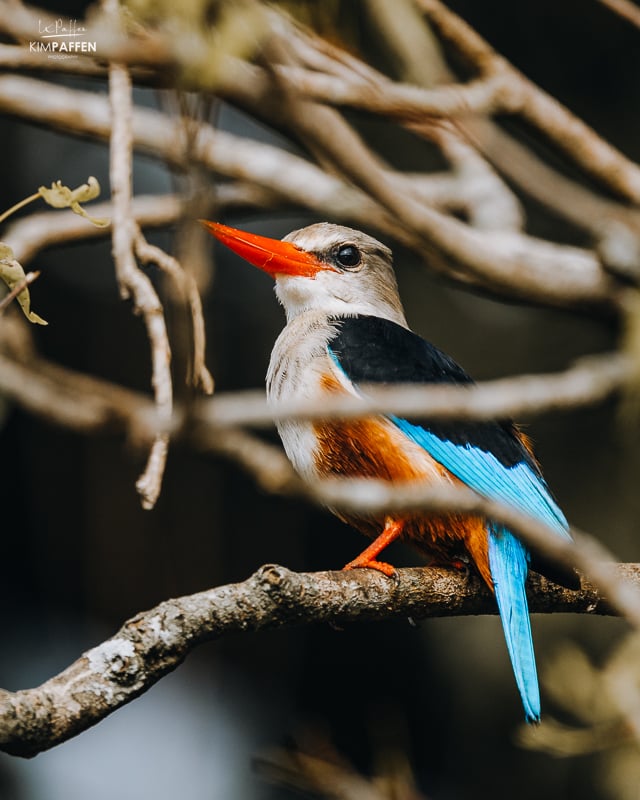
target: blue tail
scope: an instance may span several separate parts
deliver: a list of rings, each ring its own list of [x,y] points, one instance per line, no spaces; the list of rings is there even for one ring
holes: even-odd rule
[[[502,623],[507,646],[517,684],[523,703],[527,722],[536,723],[540,721],[540,696],[525,585],[528,571],[528,555],[524,546],[505,528],[497,524],[489,523],[489,564],[494,583],[495,594]]]

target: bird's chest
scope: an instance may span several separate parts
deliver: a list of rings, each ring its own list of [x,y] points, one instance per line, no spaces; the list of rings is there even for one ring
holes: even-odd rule
[[[327,350],[327,344],[334,330],[327,321],[297,319],[287,325],[275,343],[267,375],[267,399],[274,408],[281,404],[291,402],[314,405],[321,401],[327,394],[336,392],[328,384],[335,384],[334,368]],[[306,420],[279,421],[277,427],[287,455],[296,469],[303,477],[312,478],[317,474],[316,457],[318,442],[314,423]],[[344,386],[343,391],[349,390]]]
[[[423,448],[411,441],[389,420],[381,416],[371,416],[360,419],[342,420],[283,421],[277,425],[286,453],[296,469],[303,477],[338,476],[381,479],[396,482],[420,480],[441,481],[446,473]],[[358,393],[330,356],[327,347],[333,332],[330,325],[320,323],[303,326],[290,323],[275,343],[267,378],[267,392],[270,403],[274,406],[287,401],[306,402],[316,407],[326,398]]]

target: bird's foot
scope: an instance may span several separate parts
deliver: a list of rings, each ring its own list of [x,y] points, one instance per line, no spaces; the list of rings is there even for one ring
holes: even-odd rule
[[[348,563],[343,569],[350,570],[357,568],[368,568],[377,570],[386,576],[393,579],[397,582],[398,578],[396,569],[389,563],[377,560],[377,556],[391,543],[397,539],[402,533],[404,525],[403,521],[387,517],[383,531],[370,545],[353,560]]]
[[[395,567],[389,563],[372,559],[365,559],[358,557],[343,567],[343,570],[350,570],[360,568],[367,568],[376,570],[382,573],[389,578],[397,579],[397,572]]]

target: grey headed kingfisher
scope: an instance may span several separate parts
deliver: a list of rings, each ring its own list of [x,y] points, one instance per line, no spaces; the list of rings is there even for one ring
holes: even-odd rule
[[[219,241],[275,279],[275,292],[286,313],[287,323],[274,345],[267,374],[267,394],[270,402],[314,400],[337,393],[359,395],[362,384],[471,384],[471,378],[452,358],[408,329],[388,247],[360,231],[329,223],[313,224],[277,240],[242,231],[218,223],[202,222]],[[281,420],[277,425],[286,453],[299,474],[309,479],[338,476],[380,479],[398,484],[418,480],[435,486],[461,482],[478,493],[546,522],[560,537],[569,537],[567,521],[547,486],[527,438],[512,422],[416,422],[390,414],[346,420]],[[371,567],[391,576],[395,568],[377,558],[392,541],[404,538],[438,564],[472,563],[497,600],[508,651],[528,723],[540,721],[540,697],[525,586],[531,555],[526,546],[504,526],[486,519],[452,513],[441,517],[421,512],[390,512],[382,515],[337,514],[374,541],[344,568]],[[557,579],[551,566],[534,560],[533,567]]]

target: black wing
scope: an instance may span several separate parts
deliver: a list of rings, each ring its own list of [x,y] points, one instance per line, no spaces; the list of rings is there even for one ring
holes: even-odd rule
[[[354,384],[369,383],[409,383],[470,385],[474,381],[452,358],[411,331],[389,320],[370,316],[339,318],[337,334],[329,341],[329,346],[345,373]],[[420,425],[442,440],[461,446],[469,445],[493,454],[504,466],[510,467],[524,461],[538,475],[539,468],[518,437],[513,422],[430,422],[420,421]]]

